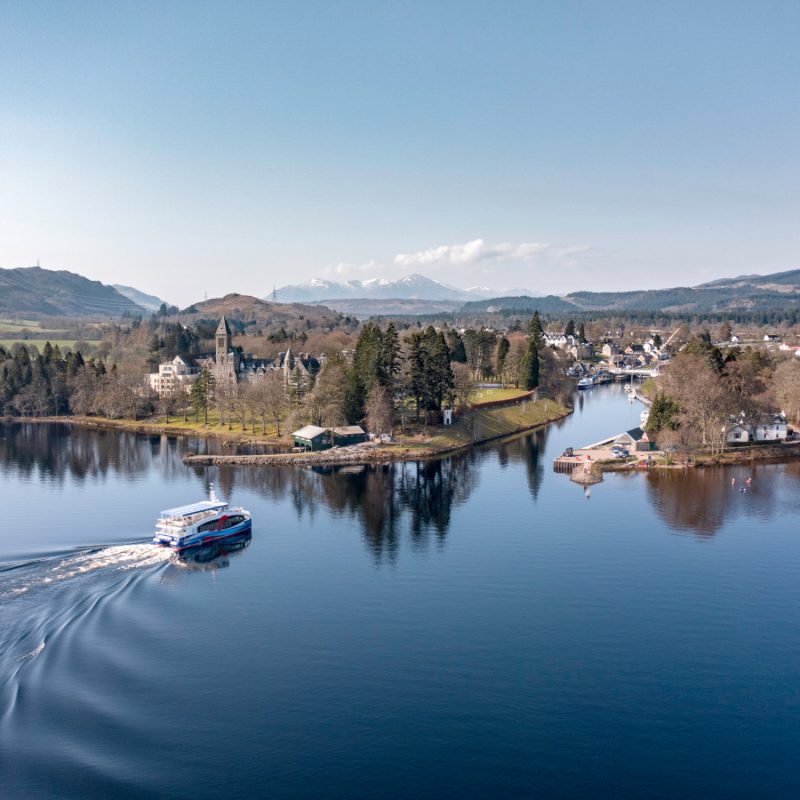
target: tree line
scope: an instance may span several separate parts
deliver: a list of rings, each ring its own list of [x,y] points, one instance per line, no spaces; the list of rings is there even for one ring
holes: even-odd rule
[[[725,446],[728,431],[735,420],[752,430],[765,416],[780,412],[786,414],[788,423],[800,424],[800,360],[790,353],[771,352],[763,348],[728,348],[724,350],[713,344],[709,333],[691,339],[678,355],[673,358],[657,381],[657,388],[646,427],[649,432],[655,434],[660,445],[688,450],[708,449],[715,455]]]
[[[179,354],[190,359],[205,339],[198,330],[168,322],[150,330],[146,356],[112,363],[100,358],[84,358],[80,351],[63,351],[47,343],[40,354],[35,348],[17,344],[10,350],[0,349],[0,414],[22,416],[73,414],[138,419],[156,414],[168,420],[177,415],[208,423],[212,411],[220,424],[265,431],[271,426],[279,437],[284,429],[310,423],[327,427],[365,422],[374,433],[390,432],[395,425],[438,423],[443,408],[466,406],[475,382],[493,380],[528,390],[544,385],[555,394],[569,389],[558,354],[545,345],[541,320],[536,312],[524,331],[506,336],[487,329],[408,328],[402,336],[391,322],[384,327],[372,321],[362,325],[351,358],[341,353],[330,353],[320,374],[312,375],[297,368],[285,377],[283,371],[269,371],[255,381],[215,382],[212,370],[204,366],[188,394],[181,389],[171,396],[156,397],[146,384],[144,371]],[[113,342],[115,352],[123,342]]]

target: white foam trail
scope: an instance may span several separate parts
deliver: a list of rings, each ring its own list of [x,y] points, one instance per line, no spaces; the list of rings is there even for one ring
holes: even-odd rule
[[[42,641],[34,650],[28,653],[18,657],[17,661],[29,661],[35,658],[44,650],[45,646],[45,641]]]
[[[47,586],[103,570],[126,570],[146,568],[166,562],[174,556],[171,550],[148,543],[110,546],[96,551],[74,555],[60,560],[41,574],[25,577],[14,586],[14,582],[0,591],[0,601],[21,595],[38,586]]]

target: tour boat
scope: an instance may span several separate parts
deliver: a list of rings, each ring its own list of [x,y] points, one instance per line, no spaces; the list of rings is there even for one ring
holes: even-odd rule
[[[192,504],[162,511],[156,523],[156,529],[153,539],[153,543],[171,547],[178,550],[212,543],[251,531],[252,524],[250,513],[241,507],[230,507],[228,503],[218,499],[212,485],[209,494],[209,499]]]

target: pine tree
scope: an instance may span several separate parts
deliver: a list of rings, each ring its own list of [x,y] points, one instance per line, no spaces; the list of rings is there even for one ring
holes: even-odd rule
[[[201,411],[204,416],[204,424],[208,426],[208,413],[211,382],[211,377],[208,368],[204,366],[201,370],[197,379],[194,383],[191,390],[191,402],[195,415],[196,421],[199,417]]]
[[[501,337],[498,343],[496,358],[496,370],[497,376],[502,382],[505,369],[505,363],[510,347],[510,341],[505,337]]]
[[[544,339],[544,333],[539,313],[538,311],[534,311],[533,315],[529,323],[529,334],[537,346],[538,347]]]
[[[458,331],[451,329],[447,335],[447,342],[450,353],[451,361],[458,363],[467,363],[467,355],[464,342]]]
[[[539,367],[540,369],[538,344],[535,337],[531,336],[520,368],[522,385],[528,392],[538,387],[539,383]]]

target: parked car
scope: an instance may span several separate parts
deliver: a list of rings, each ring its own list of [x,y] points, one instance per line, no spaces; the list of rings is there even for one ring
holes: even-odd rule
[[[571,447],[567,447],[564,451],[562,455],[564,457],[573,457],[574,455],[574,449]]]
[[[629,451],[626,449],[618,446],[614,446],[611,450],[612,454],[615,458],[629,458]]]

